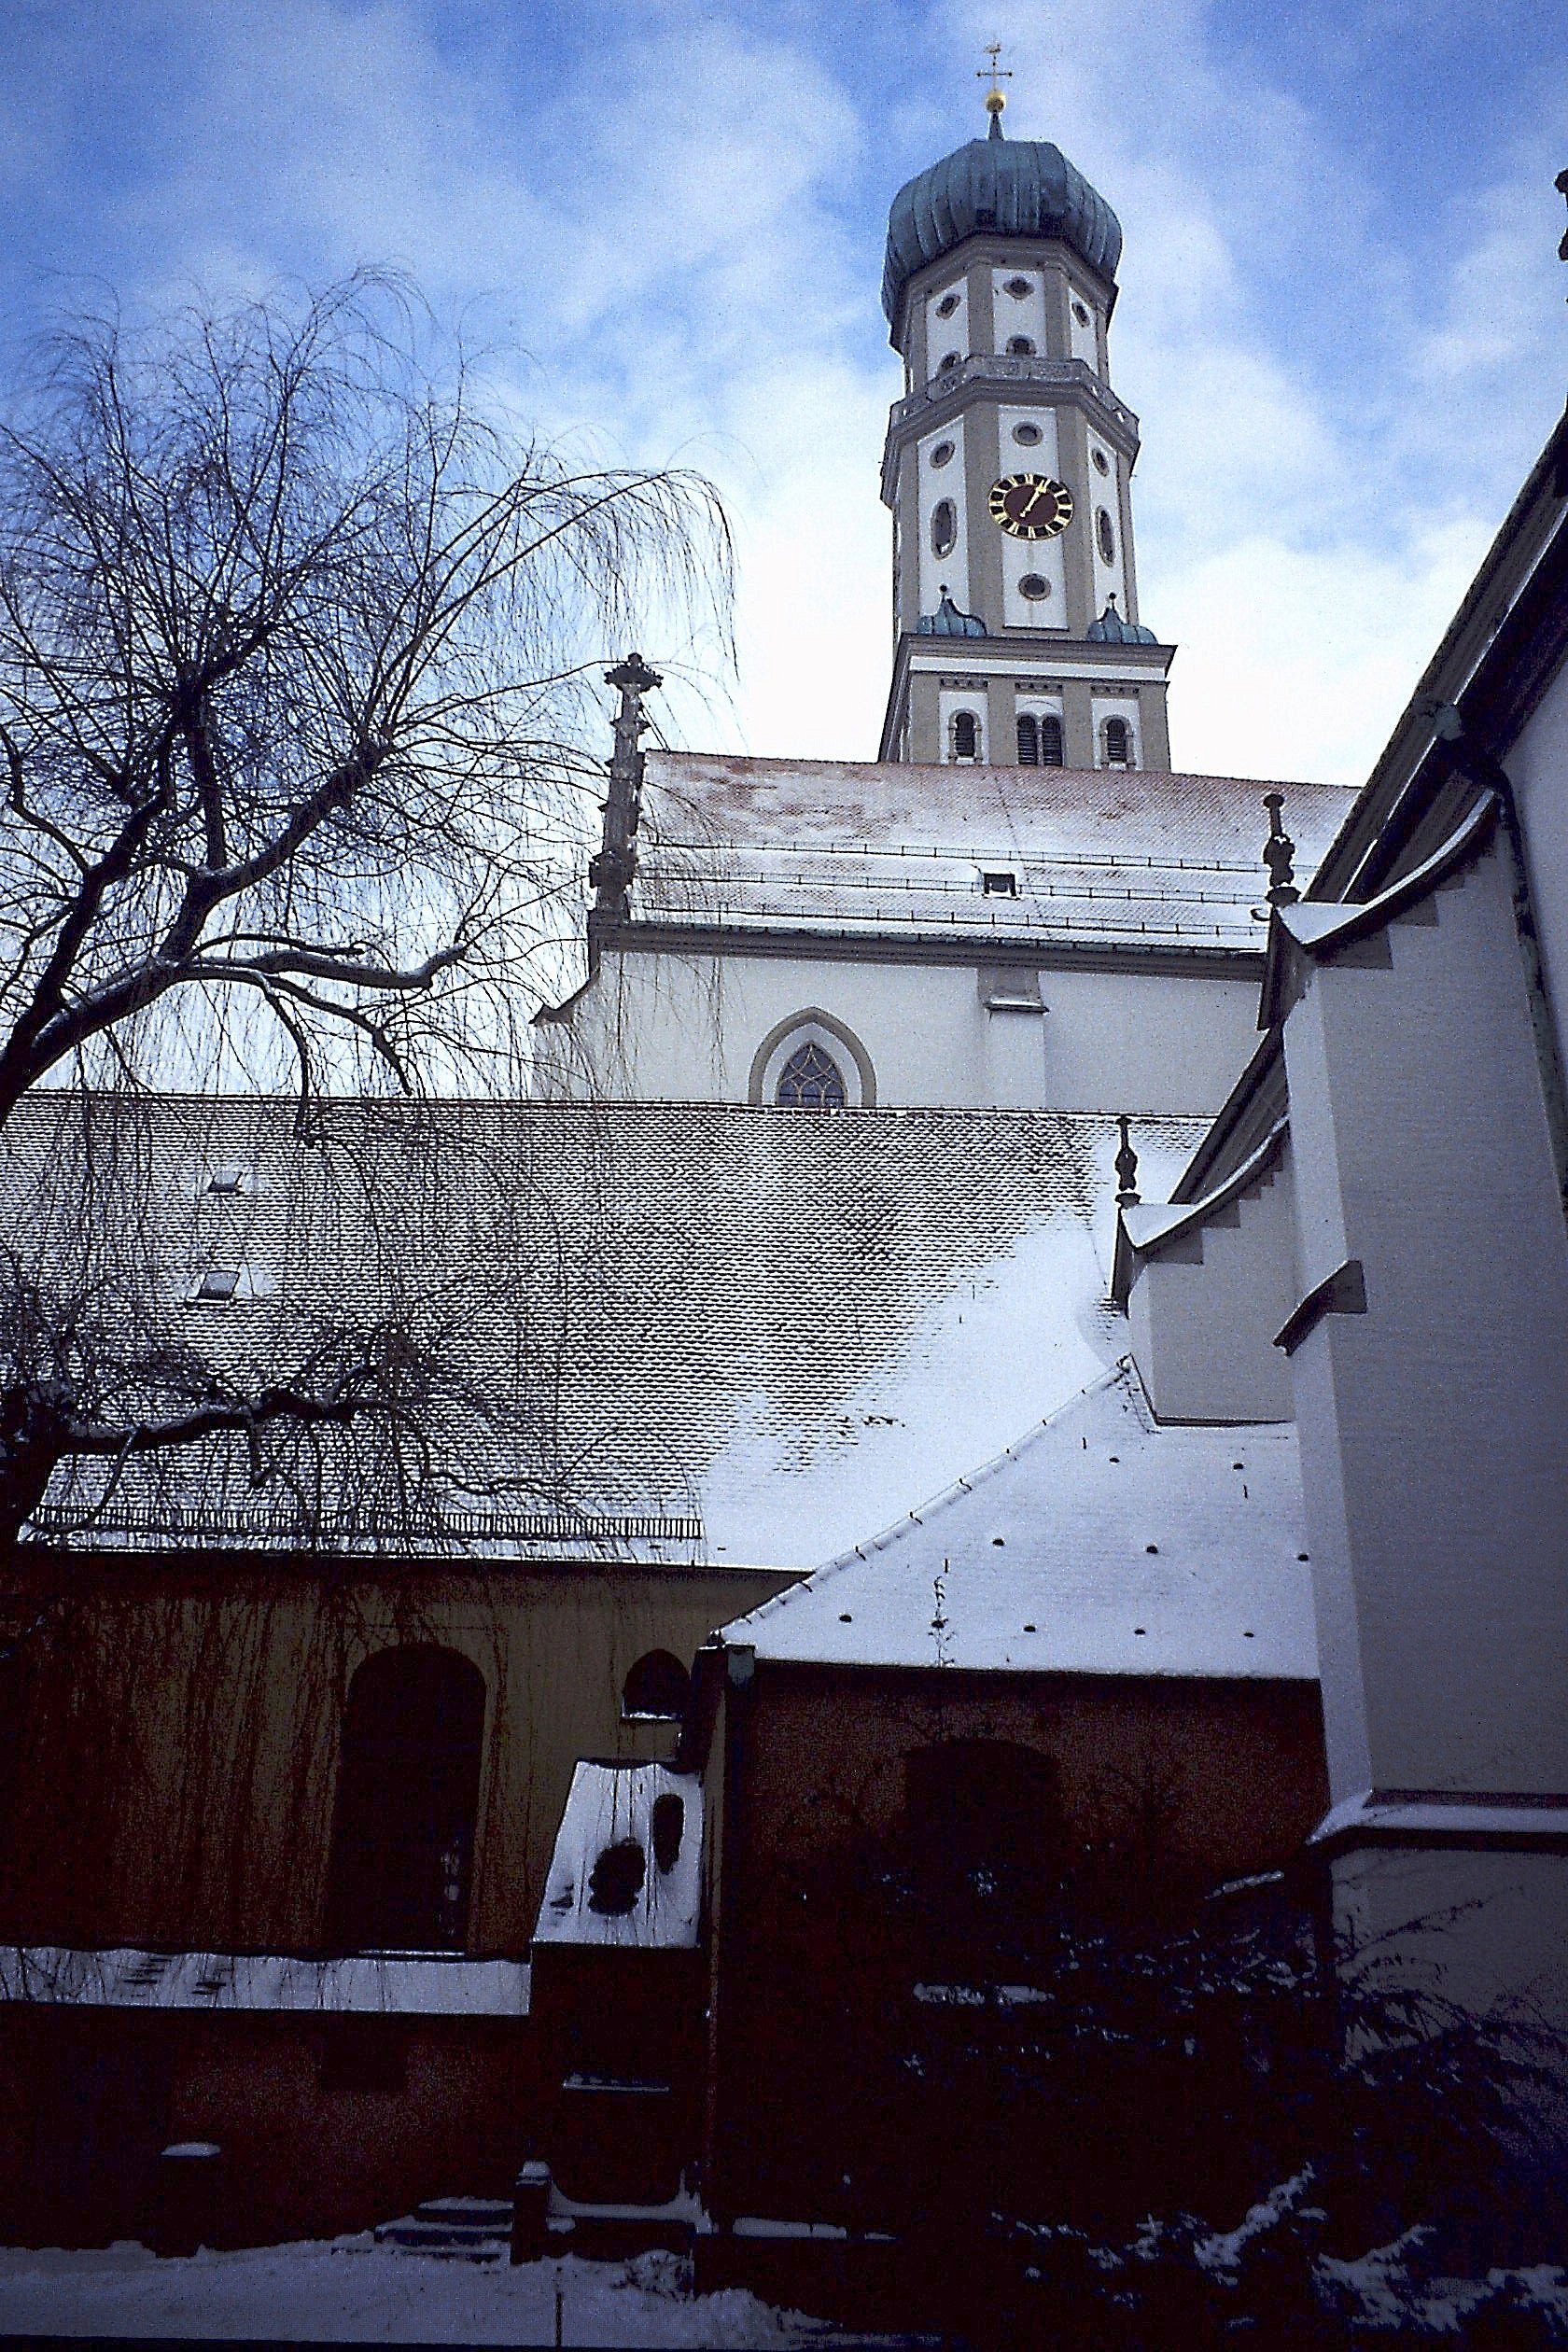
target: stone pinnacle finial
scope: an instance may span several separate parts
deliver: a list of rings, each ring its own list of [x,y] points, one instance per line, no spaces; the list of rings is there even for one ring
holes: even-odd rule
[[[977,69],[976,77],[989,82],[984,104],[990,119],[988,137],[994,140],[1004,137],[1001,119],[1006,105],[1006,95],[1000,86],[1002,81],[1013,77],[1010,70],[999,68],[1001,43],[994,41],[984,46],[990,60],[990,67]]]
[[[1264,805],[1269,816],[1269,833],[1263,847],[1262,858],[1270,877],[1269,887],[1266,894],[1268,904],[1274,907],[1285,906],[1299,901],[1301,891],[1295,886],[1293,866],[1295,843],[1283,829],[1281,814],[1284,796],[1278,791],[1264,795]]]
[[[642,708],[642,695],[664,682],[635,650],[627,659],[605,673],[606,682],[619,691],[620,702],[614,723],[614,749],[609,766],[609,794],[603,805],[604,826],[600,849],[589,862],[588,879],[595,894],[595,916],[615,920],[625,916],[627,892],[637,869],[636,834],[639,817],[643,763],[638,738],[649,723]]]
[[[1118,1207],[1123,1209],[1139,1204],[1140,1195],[1137,1189],[1138,1155],[1130,1141],[1130,1114],[1119,1114],[1120,1145],[1114,1160],[1114,1168],[1118,1182],[1116,1199]]]

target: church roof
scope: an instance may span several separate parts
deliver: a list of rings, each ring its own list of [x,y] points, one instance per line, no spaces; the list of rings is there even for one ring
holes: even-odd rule
[[[1133,771],[770,760],[689,753],[648,754],[632,920],[707,929],[790,931],[1054,948],[1264,951],[1264,796],[1267,781]],[[1304,880],[1330,843],[1354,795],[1337,786],[1286,785],[1285,811]],[[986,886],[986,874],[1012,875],[1015,888]]]
[[[1105,278],[1113,280],[1122,247],[1122,231],[1112,208],[1053,143],[992,137],[971,140],[916,175],[898,191],[890,208],[882,292],[884,313],[895,329],[903,288],[911,276],[974,234],[1061,237]]]
[[[1114,1119],[1051,1112],[903,1110],[818,1113],[709,1104],[325,1103],[311,1144],[300,1142],[289,1100],[168,1099],[95,1111],[95,1163],[105,1233],[130,1235],[125,1268],[103,1273],[144,1332],[242,1385],[283,1374],[335,1332],[366,1329],[395,1302],[436,1335],[455,1381],[443,1449],[468,1484],[448,1488],[445,1530],[427,1547],[489,1559],[618,1559],[805,1569],[861,1538],[942,1478],[954,1478],[1093,1378],[1119,1344],[1106,1299],[1113,1224]],[[244,1446],[226,1440],[182,1452],[162,1487],[126,1463],[99,1518],[82,1523],[105,1475],[98,1464],[52,1491],[50,1530],[97,1543],[299,1547],[298,1506],[282,1481],[256,1488]],[[66,1098],[27,1100],[0,1138],[0,1207],[13,1230],[79,1227],[80,1175]],[[410,1548],[377,1513],[379,1488],[349,1483],[328,1463],[319,1496],[320,1544],[353,1550]],[[1198,1119],[1159,1119],[1136,1128],[1146,1190],[1168,1186],[1203,1128]],[[244,1276],[225,1300],[195,1296],[215,1266]]]
[[[1295,1425],[1197,1426],[1157,1423],[1131,1359],[1126,1359],[1001,1455],[811,1576],[724,1629],[725,1642],[751,1645],[761,1659],[861,1665],[1310,1681],[1319,1672]]]

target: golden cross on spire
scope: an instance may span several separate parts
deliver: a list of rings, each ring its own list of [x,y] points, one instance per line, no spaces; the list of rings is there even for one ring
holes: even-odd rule
[[[1001,87],[1001,82],[1013,77],[1011,70],[999,68],[1001,43],[994,41],[984,46],[990,62],[989,68],[976,69],[976,77],[988,81],[989,85],[984,103],[987,112],[993,119],[993,131],[999,127],[999,119],[1006,105],[1006,96]]]

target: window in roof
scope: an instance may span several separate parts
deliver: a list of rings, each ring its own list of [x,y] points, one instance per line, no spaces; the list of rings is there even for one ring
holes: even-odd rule
[[[981,875],[982,893],[986,896],[1001,896],[1016,899],[1018,893],[1017,875],[1013,870],[983,870]]]
[[[1040,764],[1039,723],[1035,714],[1020,713],[1016,720],[1017,762],[1020,765],[1036,766]]]
[[[622,1715],[628,1719],[679,1720],[684,1715],[690,1693],[690,1675],[678,1659],[665,1650],[657,1649],[642,1655],[628,1671],[622,1689]]]
[[[978,719],[973,711],[960,709],[953,714],[951,736],[952,753],[955,760],[971,761],[977,759],[979,745]]]
[[[1009,356],[1024,357],[1034,356],[1036,347],[1031,338],[1022,335],[1017,335],[1008,339],[1006,349]]]
[[[222,1303],[233,1299],[239,1289],[242,1271],[237,1267],[213,1267],[203,1274],[194,1295],[195,1301],[210,1303]]]
[[[847,1096],[842,1072],[833,1058],[815,1042],[806,1042],[789,1057],[779,1076],[775,1098],[777,1106],[810,1110],[843,1110],[847,1105]]]
[[[953,499],[942,498],[932,511],[931,521],[931,543],[933,554],[940,559],[952,553],[957,539],[957,512]]]
[[[485,1680],[471,1661],[442,1646],[416,1643],[381,1649],[359,1667],[349,1686],[343,1718],[328,1894],[326,1941],[337,1951],[413,1950],[462,1952],[466,1943],[485,1700]]]
[[[205,1189],[209,1195],[231,1196],[243,1195],[246,1189],[244,1169],[233,1167],[227,1167],[213,1170],[209,1175]]]

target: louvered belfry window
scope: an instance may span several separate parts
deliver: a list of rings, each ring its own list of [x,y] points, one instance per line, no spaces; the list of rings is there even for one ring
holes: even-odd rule
[[[1041,764],[1057,767],[1064,765],[1064,742],[1061,718],[1054,714],[1046,714],[1040,721],[1040,746]]]
[[[841,1110],[847,1107],[847,1092],[842,1073],[833,1059],[819,1045],[808,1041],[796,1049],[786,1061],[777,1085],[776,1102],[780,1107],[812,1110]]]
[[[978,757],[978,721],[973,712],[959,709],[954,716],[952,722],[952,745],[954,757],[960,760],[973,760]]]
[[[1024,713],[1018,716],[1016,723],[1017,744],[1017,761],[1020,765],[1035,766],[1040,764],[1040,732],[1038,721],[1033,714]]]

